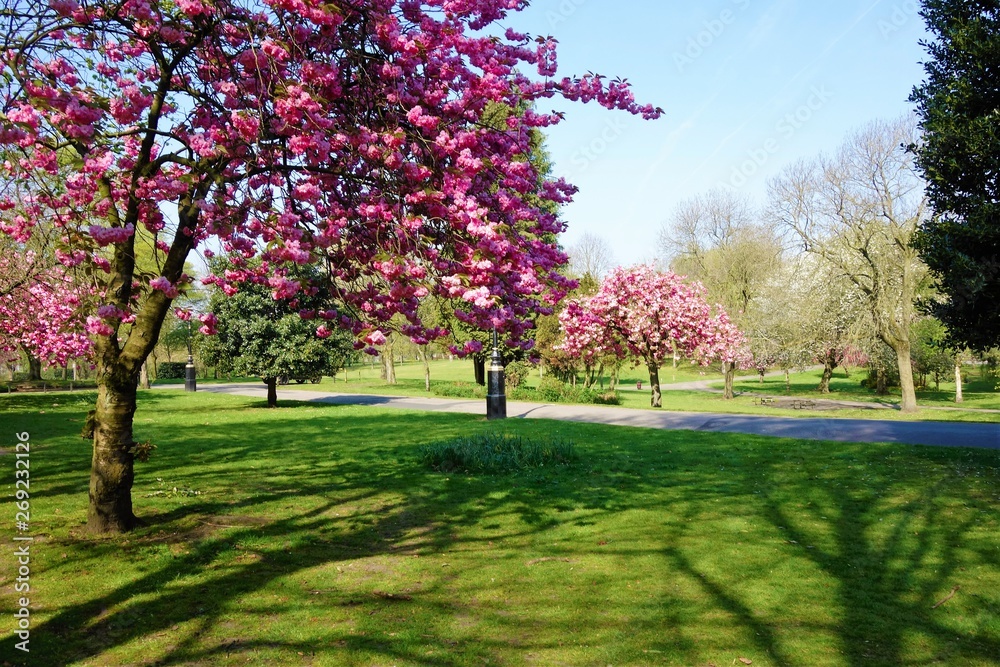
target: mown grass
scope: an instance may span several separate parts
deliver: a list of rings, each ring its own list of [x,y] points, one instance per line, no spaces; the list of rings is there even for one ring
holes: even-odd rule
[[[671,432],[513,419],[505,427],[527,438],[573,440],[579,461],[506,477],[434,473],[418,463],[420,446],[485,431],[489,426],[476,417],[309,404],[269,411],[254,399],[159,390],[141,394],[136,436],[159,445],[151,462],[139,465],[133,497],[146,525],[128,536],[94,539],[83,534],[90,449],[77,435],[91,395],[0,398],[3,447],[9,451],[15,432],[31,433],[32,545],[32,636],[28,659],[11,649],[15,566],[11,547],[0,551],[0,663],[15,665],[324,665],[732,665],[744,657],[757,666],[997,665],[1000,651],[1000,452],[984,450],[827,443],[720,434]],[[13,456],[0,455],[9,524],[13,521]]]

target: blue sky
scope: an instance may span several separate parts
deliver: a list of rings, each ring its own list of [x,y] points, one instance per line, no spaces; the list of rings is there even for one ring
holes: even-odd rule
[[[535,0],[529,9],[508,19],[511,26],[529,33],[555,36],[559,41],[560,74],[597,73],[628,78],[639,101],[663,107],[666,115],[657,121],[646,121],[595,106],[553,101],[542,107],[567,111],[567,119],[548,133],[547,147],[555,163],[555,172],[581,188],[575,202],[563,211],[570,228],[563,241],[568,246],[587,231],[607,239],[619,264],[631,264],[655,258],[658,233],[680,202],[715,187],[731,187],[762,204],[768,180],[793,161],[834,150],[851,131],[877,118],[894,118],[913,110],[907,99],[913,86],[922,80],[924,26],[917,0],[711,0],[699,2],[672,0]]]

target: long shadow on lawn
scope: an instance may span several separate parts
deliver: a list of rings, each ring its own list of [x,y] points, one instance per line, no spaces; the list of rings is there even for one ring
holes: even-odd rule
[[[798,499],[806,514],[796,517],[787,512],[793,500],[787,488],[776,485],[765,497],[765,515],[816,567],[837,581],[842,613],[838,631],[847,663],[852,666],[912,664],[912,658],[904,653],[906,635],[922,634],[948,646],[946,654],[933,656],[935,661],[1000,660],[1000,644],[995,637],[955,637],[962,631],[946,622],[949,615],[935,610],[950,588],[963,580],[964,565],[984,565],[996,561],[996,546],[979,545],[968,537],[979,519],[969,510],[962,518],[948,508],[957,500],[948,487],[976,467],[929,447],[903,451],[886,448],[887,460],[911,457],[946,463],[938,479],[888,479],[866,473],[864,464],[850,467],[858,470],[857,479],[825,478],[817,469],[812,486]],[[885,500],[892,486],[907,486],[912,491],[900,516]],[[861,451],[853,447],[840,457],[847,463],[859,463]],[[957,553],[960,549],[975,553],[973,562]],[[770,478],[783,476],[772,466]],[[986,510],[996,518],[996,506]]]
[[[455,527],[480,525],[502,515],[516,514],[519,528],[503,535],[510,539],[542,534],[557,524],[552,512],[588,509],[593,521],[631,511],[685,515],[693,522],[713,502],[754,513],[802,551],[794,557],[812,564],[837,582],[840,602],[830,617],[847,665],[907,665],[902,646],[908,632],[929,636],[951,647],[949,658],[987,661],[1000,655],[996,637],[978,636],[956,643],[954,630],[931,612],[936,596],[949,587],[962,561],[954,552],[973,528],[971,517],[955,520],[943,507],[956,499],[949,490],[921,479],[874,479],[864,474],[846,475],[817,447],[797,462],[781,452],[781,442],[760,438],[732,438],[743,446],[706,452],[719,436],[684,435],[691,445],[666,455],[648,431],[629,454],[582,449],[592,468],[587,472],[556,472],[548,476],[505,479],[454,479],[448,484],[434,483],[410,461],[399,462],[392,443],[378,443],[346,460],[332,441],[355,442],[368,431],[355,415],[341,418],[338,408],[314,408],[317,416],[294,421],[294,434],[279,426],[227,442],[219,456],[233,465],[232,482],[245,497],[194,501],[154,517],[155,524],[128,541],[98,540],[85,547],[86,557],[112,559],[170,540],[190,547],[166,564],[95,599],[67,607],[33,630],[33,636],[53,638],[51,664],[92,659],[113,648],[171,631],[181,637],[155,663],[161,665],[194,664],[275,648],[308,656],[319,650],[359,651],[423,665],[448,667],[490,660],[514,648],[511,642],[482,638],[449,654],[449,637],[430,628],[420,641],[367,637],[332,628],[323,647],[311,641],[232,639],[207,648],[202,640],[242,598],[311,568],[375,556],[433,555],[481,545],[488,537],[457,534]],[[763,656],[776,665],[801,664],[784,644],[787,628],[774,628],[738,591],[738,574],[710,577],[679,529],[675,541],[659,550],[672,575],[696,579],[717,609],[733,617]],[[273,456],[277,448],[286,448],[295,469],[260,475],[257,488],[240,487],[238,467]],[[917,489],[902,520],[888,529],[879,526],[886,486],[908,484]],[[219,443],[220,431],[208,427],[161,428],[159,439],[188,443]],[[911,456],[953,467],[956,455],[927,448],[879,448],[889,456]],[[436,434],[473,427],[475,420],[425,414],[418,424]],[[255,506],[298,502],[313,498],[308,508],[284,519],[255,516]],[[151,478],[191,464],[165,447],[157,463],[142,473]],[[192,489],[219,482],[219,473],[193,468],[174,475]],[[380,432],[412,432],[416,417],[379,414]],[[324,593],[327,607],[370,604],[343,590]],[[462,605],[427,600],[429,590],[411,602],[452,616]],[[864,446],[837,446],[844,467],[866,457]],[[690,637],[674,636],[674,647],[696,659],[700,649]],[[286,609],[279,598],[273,608],[253,611],[261,624]],[[720,486],[719,463],[744,473]],[[54,463],[52,474],[79,472],[79,462]],[[676,486],[684,501],[663,502],[660,490]],[[517,634],[514,619],[495,616],[489,619]],[[528,637],[515,650],[550,648]],[[245,549],[234,559],[235,544],[267,544],[267,548]],[[358,508],[349,516],[332,518],[344,506]],[[988,564],[992,555],[985,547],[976,555]],[[522,426],[543,433],[544,423]],[[428,646],[445,649],[428,657]],[[978,461],[997,461],[977,452]],[[380,499],[390,491],[395,501]]]
[[[86,542],[86,559],[107,559],[112,570],[114,557],[163,541],[189,542],[190,550],[165,566],[97,598],[66,608],[33,630],[34,636],[60,639],[53,643],[52,665],[91,659],[114,647],[168,630],[196,619],[193,628],[183,630],[186,636],[155,664],[199,663],[218,655],[275,647],[274,643],[237,640],[206,650],[197,644],[233,602],[290,575],[333,562],[355,560],[371,556],[443,552],[457,543],[448,526],[476,521],[462,508],[469,484],[460,484],[456,493],[440,495],[401,484],[393,465],[383,474],[377,469],[387,461],[374,452],[358,461],[323,465],[326,458],[322,450],[296,459],[299,468],[313,468],[313,473],[296,473],[294,483],[265,480],[265,487],[238,501],[195,502],[160,515],[127,546],[117,539]],[[162,539],[151,531],[197,518],[223,517],[221,521],[241,522],[240,513],[256,506],[327,495],[336,492],[336,498],[288,518],[229,530],[198,529]],[[398,642],[389,645],[367,637],[344,634],[332,637],[328,648],[375,651],[393,659],[429,665],[466,665],[467,657],[429,657]],[[336,522],[330,519],[333,510],[374,500],[388,489],[406,494],[406,501],[357,512]],[[244,540],[282,546],[254,551],[252,563],[222,566],[219,557]],[[326,417],[296,422],[296,441],[318,441],[337,417]],[[270,434],[271,443],[226,446],[226,459],[251,461],[259,449],[278,445],[285,438]],[[218,433],[172,427],[170,437],[187,443],[218,442]],[[192,488],[211,481],[212,473],[186,472],[178,478]],[[309,655],[318,648],[309,642],[281,641],[281,649]],[[410,530],[429,522],[436,527],[408,546],[400,547]],[[544,529],[536,520],[536,511],[524,503],[525,532]],[[427,417],[421,419],[431,431],[454,426],[454,419]],[[66,462],[48,467],[52,476],[79,471],[79,462]],[[178,457],[167,455],[146,476],[169,472]],[[341,438],[354,439],[350,419],[337,430]],[[474,651],[487,656],[494,648],[484,639]],[[398,429],[413,428],[412,419],[399,418]],[[198,572],[211,573],[207,582],[191,575]],[[334,604],[353,605],[359,602],[349,597]],[[493,511],[484,505],[476,511],[482,515]],[[391,432],[392,418],[381,425]]]

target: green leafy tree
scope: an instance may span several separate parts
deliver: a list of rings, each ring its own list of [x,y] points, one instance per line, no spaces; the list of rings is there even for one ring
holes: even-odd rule
[[[943,298],[928,301],[928,310],[947,326],[954,346],[981,350],[1000,344],[1000,114],[1000,77],[1000,0],[923,0],[922,14],[933,38],[923,43],[930,57],[925,64],[926,80],[914,89],[910,99],[916,104],[924,139],[912,147],[927,183],[928,197],[935,216],[922,226],[914,242],[936,280]]]
[[[923,385],[926,386],[928,376],[933,378],[936,390],[940,390],[940,384],[941,380],[951,374],[956,366],[956,357],[953,351],[948,348],[945,342],[946,336],[946,330],[941,322],[932,318],[925,318],[915,322],[911,330],[911,337],[913,349],[913,362],[915,371],[920,375]]]
[[[211,295],[210,308],[218,320],[217,335],[207,337],[202,341],[201,352],[206,363],[216,365],[224,372],[260,377],[267,386],[267,407],[277,407],[276,386],[280,379],[306,380],[334,374],[343,369],[354,354],[353,337],[347,332],[334,328],[328,338],[318,337],[316,322],[300,317],[299,310],[316,310],[324,301],[322,294],[300,299],[294,304],[274,299],[267,285],[248,285],[231,297],[218,290]]]

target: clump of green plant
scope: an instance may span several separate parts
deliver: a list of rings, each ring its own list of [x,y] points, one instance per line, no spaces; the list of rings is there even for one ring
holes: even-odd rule
[[[506,474],[551,465],[566,465],[574,462],[578,459],[573,442],[558,440],[538,441],[501,431],[490,431],[448,441],[422,446],[419,451],[419,459],[422,464],[436,471],[490,474]]]
[[[536,391],[537,397],[546,402],[555,402],[585,404],[618,405],[622,402],[616,391],[598,392],[595,388],[569,384],[550,376],[546,376],[541,381]]]
[[[457,398],[485,398],[486,394],[486,388],[484,387],[463,382],[453,382],[455,383],[442,384],[435,386],[433,390],[434,394],[438,396]]]
[[[515,361],[508,364],[505,368],[505,384],[508,391],[521,387],[526,380],[533,369],[532,365],[523,361]]]

